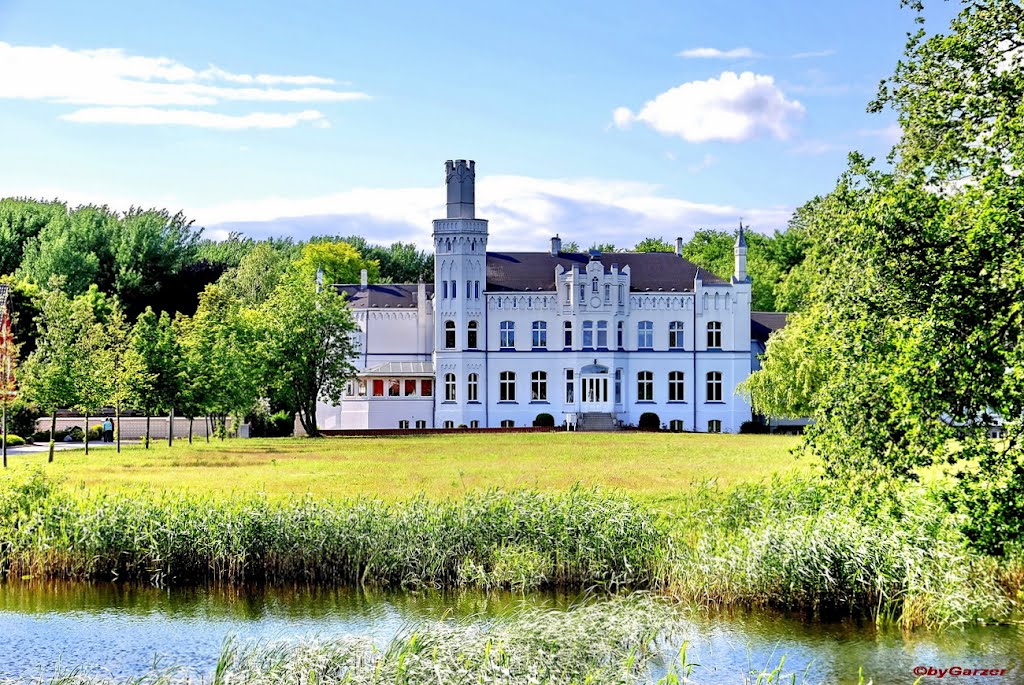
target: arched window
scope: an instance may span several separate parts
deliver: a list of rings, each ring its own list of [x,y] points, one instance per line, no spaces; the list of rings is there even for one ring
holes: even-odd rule
[[[571,321],[565,321],[563,325],[564,335],[564,347],[568,349],[572,348],[573,342],[573,327]]]
[[[684,345],[683,325],[683,321],[671,321],[669,327],[669,349],[683,349]]]
[[[456,379],[454,374],[450,373],[444,375],[445,401],[450,402],[456,401]]]
[[[447,299],[449,296],[449,288],[448,281],[446,280],[444,281],[443,282],[443,299]]]
[[[712,321],[707,324],[707,347],[710,349],[720,349],[722,346],[722,327],[720,322],[716,321]]]
[[[516,402],[516,373],[509,371],[502,371],[499,377],[499,401],[504,402]]]
[[[456,289],[457,281],[452,279],[451,284],[451,297],[452,299],[456,299]]]
[[[618,287],[618,304],[621,305],[625,304],[625,285],[621,283]]]
[[[640,321],[638,324],[638,349],[646,349],[648,350],[653,349],[653,322],[649,321]]]
[[[604,300],[606,304],[610,303],[611,299],[611,287],[608,283],[604,287]]]
[[[472,349],[478,349],[478,322],[472,319],[467,326],[467,348]]]
[[[445,349],[455,349],[456,345],[456,326],[454,320],[446,320],[444,325],[445,339],[444,337],[445,345]]]
[[[478,378],[478,374],[472,373],[467,376],[467,391],[466,398],[467,402],[478,402],[478,387],[479,383]]]
[[[597,294],[599,291],[599,279],[595,276],[592,280],[592,293]]]
[[[584,321],[582,331],[582,347],[584,350],[593,349],[594,345],[593,334],[594,321]]]
[[[480,296],[479,293],[480,289],[479,286],[480,282],[477,280],[478,281],[474,281],[474,300],[478,300]]]
[[[531,401],[547,402],[547,373],[543,371],[536,371],[531,374]]]
[[[599,349],[607,349],[608,345],[608,321],[597,321],[597,339],[596,344]]]
[[[685,401],[685,376],[684,372],[678,371],[669,372],[668,379],[668,396],[670,402],[681,402]]]
[[[515,325],[513,321],[502,321],[499,328],[500,336],[500,348],[515,348]]]
[[[713,371],[706,374],[706,402],[722,402],[722,376],[721,372]]]
[[[653,372],[649,371],[640,371],[637,375],[637,402],[648,402],[653,401]]]

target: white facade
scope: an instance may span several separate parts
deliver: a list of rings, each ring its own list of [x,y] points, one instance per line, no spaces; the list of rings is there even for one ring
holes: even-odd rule
[[[674,253],[571,254],[562,252],[557,237],[545,253],[487,253],[487,222],[474,217],[474,162],[447,161],[448,217],[434,221],[435,275],[434,284],[337,286],[348,294],[359,329],[359,375],[339,406],[319,405],[318,422],[321,429],[531,426],[540,414],[550,414],[557,425],[576,422],[581,415],[605,415],[623,425],[639,425],[643,414],[654,413],[659,424],[675,430],[736,432],[751,416],[750,406],[734,390],[751,373],[751,284],[746,272],[746,245],[741,232],[736,247],[735,275],[729,283],[701,270]]]

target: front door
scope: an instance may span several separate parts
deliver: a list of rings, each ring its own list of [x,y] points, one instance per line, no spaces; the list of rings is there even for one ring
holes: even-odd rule
[[[610,410],[609,403],[609,391],[608,374],[602,374],[604,375],[582,376],[582,388],[581,407],[583,412],[607,412]]]

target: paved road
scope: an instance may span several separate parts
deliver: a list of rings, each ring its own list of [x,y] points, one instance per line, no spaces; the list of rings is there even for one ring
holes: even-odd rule
[[[8,446],[8,450],[9,454],[17,454],[47,452],[49,448],[48,442],[19,446]],[[84,442],[73,443],[56,442],[54,451],[84,450]],[[99,449],[115,448],[117,443],[107,443],[90,441],[90,450],[99,448]],[[136,445],[140,442],[133,440],[122,440],[122,447]]]

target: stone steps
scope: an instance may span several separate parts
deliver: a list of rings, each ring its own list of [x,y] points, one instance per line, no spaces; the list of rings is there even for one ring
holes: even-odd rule
[[[610,432],[618,430],[618,424],[612,414],[606,413],[589,412],[581,414],[577,423],[577,430],[584,432]]]

